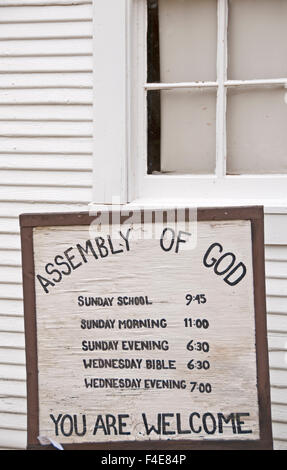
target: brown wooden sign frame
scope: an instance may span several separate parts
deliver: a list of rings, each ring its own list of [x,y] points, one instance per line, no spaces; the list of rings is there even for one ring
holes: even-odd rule
[[[272,439],[270,393],[269,368],[267,340],[265,288],[264,239],[264,218],[263,207],[256,207],[216,208],[206,208],[198,209],[198,221],[250,220],[252,233],[252,250],[254,281],[254,293],[256,340],[257,381],[259,405],[259,418],[260,440],[205,440],[199,441],[189,440],[129,442],[125,441],[117,442],[73,444],[64,445],[65,450],[199,450],[269,450],[273,448]],[[76,213],[21,214],[20,218],[21,232],[23,281],[26,352],[28,414],[28,450],[38,450],[53,449],[53,446],[43,447],[38,442],[39,428],[38,375],[37,350],[37,336],[35,290],[33,238],[33,228],[49,226],[71,226],[90,225],[96,218],[87,212]]]

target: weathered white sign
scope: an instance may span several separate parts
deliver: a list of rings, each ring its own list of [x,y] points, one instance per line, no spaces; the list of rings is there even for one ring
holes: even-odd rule
[[[108,225],[102,225],[100,234],[91,233],[90,225],[58,225],[35,226],[33,230],[35,309],[37,335],[38,397],[38,434],[65,444],[126,442],[137,441],[260,441],[260,431],[252,237],[251,219],[239,220],[202,220],[197,223],[196,243],[188,244],[192,233],[164,226],[161,238],[142,238],[141,231],[133,224],[120,225],[112,237]]]

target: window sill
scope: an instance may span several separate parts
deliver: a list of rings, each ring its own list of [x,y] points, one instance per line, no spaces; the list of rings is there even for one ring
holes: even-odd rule
[[[137,208],[162,208],[166,209],[174,207],[218,207],[253,206],[264,206],[264,210],[265,214],[287,214],[287,199],[268,199],[268,197],[261,199],[244,198],[232,199],[218,199],[206,198],[202,199],[198,198],[166,198],[142,198],[136,199],[129,203],[128,203],[126,207]]]

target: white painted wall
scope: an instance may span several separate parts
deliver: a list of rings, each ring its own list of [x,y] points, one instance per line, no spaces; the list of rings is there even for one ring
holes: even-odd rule
[[[92,200],[92,1],[82,0],[0,0],[0,448],[26,448],[26,401],[24,332],[21,277],[21,259],[18,215],[23,212],[68,211],[86,208],[85,203]]]
[[[287,450],[287,210],[286,208],[271,214],[269,210],[265,217],[266,269],[267,310],[270,371],[271,392],[274,448]]]

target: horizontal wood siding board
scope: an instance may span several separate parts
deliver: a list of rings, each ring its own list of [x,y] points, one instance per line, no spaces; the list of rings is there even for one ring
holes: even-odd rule
[[[26,432],[26,424],[27,418],[25,414],[11,413],[2,413],[0,409],[0,429],[10,429],[24,431]]]
[[[26,382],[26,370],[24,365],[12,364],[6,365],[8,364],[0,364],[0,382],[1,380],[22,381]],[[1,424],[1,419],[0,422]]]
[[[0,217],[0,233],[4,233],[11,234],[19,233],[19,225],[17,219],[10,218]],[[1,271],[0,273],[0,282],[1,280]],[[1,174],[1,169],[0,171],[0,176]]]
[[[282,438],[281,440],[277,439],[273,441],[274,443],[274,450],[286,450],[287,446],[287,439],[284,441]]]
[[[267,296],[267,311],[273,314],[285,314],[287,311],[287,298],[283,296],[272,296],[274,297]]]
[[[79,171],[59,171],[52,169],[48,172],[44,170],[4,170],[0,170],[0,180],[8,183],[0,186],[37,186],[70,187],[92,188],[92,172],[82,172],[79,179]],[[0,231],[3,226],[0,219]]]
[[[0,331],[2,332],[6,331],[9,332],[24,333],[24,321],[22,317],[15,317],[7,316],[0,314]],[[4,360],[0,358],[0,362]]]
[[[13,349],[1,348],[1,345],[0,348],[0,364],[3,365],[8,365],[12,364],[16,365],[20,365],[24,366],[26,364],[25,357],[25,351],[22,349]]]
[[[7,120],[9,121],[13,120],[18,121],[22,119],[28,121],[32,119],[42,121],[48,120],[48,122],[61,120],[66,122],[70,122],[70,120],[79,121],[84,120],[90,122],[92,119],[92,105],[77,105],[69,103],[65,104],[49,104],[45,103],[43,104],[36,103],[28,105],[16,103],[18,104],[7,106],[9,105],[0,105],[0,117],[1,121]],[[44,152],[53,153],[57,153],[57,148],[47,150],[47,148],[42,151]],[[32,149],[25,150],[24,148],[20,151],[32,154]],[[87,149],[79,149],[77,153],[86,153]],[[1,144],[1,153],[5,153],[5,148]],[[17,154],[17,148],[16,150],[12,148],[9,151]],[[69,151],[62,149],[63,152],[69,153]],[[61,147],[59,146],[58,152],[61,152]],[[91,153],[92,149],[91,148],[87,151]],[[75,153],[76,151],[71,150],[71,153]]]
[[[265,214],[265,240],[266,244],[277,245],[287,245],[287,214]]]
[[[280,314],[268,314],[267,319],[268,328],[269,332],[280,331],[287,335],[287,310],[286,313]]]
[[[16,139],[12,137],[9,138],[3,137],[0,140],[0,144],[1,152],[5,153],[8,152],[18,153],[20,151],[30,153],[43,153],[49,149],[49,151],[54,153],[65,152],[65,154],[76,153],[83,153],[90,154],[92,151],[92,138],[73,138],[69,137],[64,139],[55,137],[47,138],[33,137],[35,138],[24,138]]]
[[[26,170],[33,170],[31,171],[43,170],[47,172],[58,171],[63,171],[92,172],[92,155],[54,155],[38,154],[30,155],[14,154],[10,155],[4,154],[0,154],[0,169]]]
[[[277,277],[279,278],[267,278],[266,281],[266,287],[267,295],[286,297],[287,297],[287,278]]]
[[[79,88],[83,88],[83,87],[91,89],[93,85],[92,80],[92,73],[68,73],[70,72],[62,73],[47,73],[7,74],[1,74],[1,82],[0,89],[25,89],[36,90],[40,88],[48,87],[59,88],[59,89],[66,88],[72,89],[74,87]],[[21,44],[26,42],[20,39]],[[64,41],[69,42],[69,39]],[[55,40],[56,44],[57,40]],[[1,47],[1,40],[0,45]]]
[[[265,257],[266,261],[275,261],[282,262],[287,261],[287,245],[266,245],[265,248]]]
[[[27,435],[26,431],[15,430],[7,429],[0,429],[0,447],[10,449],[25,449],[26,447],[27,439]]]
[[[278,385],[275,384],[271,386],[271,402],[274,403],[286,404],[286,399],[287,387],[281,387]]]
[[[12,398],[14,397],[8,398],[1,398],[0,396],[0,412],[4,412],[5,411],[6,413],[21,414],[26,415],[27,411],[27,406],[26,399],[20,398]]]
[[[4,202],[13,200],[24,201],[39,202],[43,201],[65,202],[69,201],[87,203],[91,200],[91,188],[87,187],[67,187],[59,185],[56,186],[52,184],[49,186],[39,185],[36,187],[22,186],[15,186],[11,185],[9,190],[9,187],[0,186],[0,201]],[[7,243],[3,246],[6,248],[13,247],[20,247],[19,243],[13,243],[13,240],[7,239]]]
[[[0,378],[0,386],[1,392],[0,397],[7,398],[15,397],[16,398],[22,398],[26,399],[26,383],[23,381],[15,381],[1,380]]]
[[[279,278],[286,279],[287,277],[287,261],[280,261],[274,260],[276,261],[266,261],[266,274],[268,278],[281,279]]]
[[[272,425],[273,431],[273,436],[275,440],[280,439],[284,439],[284,441],[286,441],[284,449],[286,450],[287,438],[287,423],[279,422],[273,422],[273,427]]]
[[[77,21],[77,23],[71,22],[66,22],[59,20],[58,22],[52,23],[43,23],[39,24],[35,23],[19,23],[1,24],[0,33],[0,40],[13,40],[48,39],[60,39],[64,38],[69,39],[81,38],[83,37],[92,38],[93,31],[92,28],[92,22],[82,21]]]
[[[268,336],[269,351],[278,351],[278,350],[282,351],[286,350],[287,353],[287,334],[282,331],[278,331],[280,332],[270,332]]]
[[[24,104],[32,105],[53,103],[60,105],[69,105],[69,103],[77,105],[92,105],[92,90],[83,88],[70,88],[68,87],[64,88],[59,86],[59,88],[25,89],[0,89],[0,94],[1,106],[6,104],[10,105],[14,104],[17,105]],[[1,134],[5,134],[5,133],[1,125]],[[74,131],[75,134],[79,134],[82,132],[78,131]],[[24,130],[21,134],[25,133],[25,126],[23,124]],[[39,123],[37,127],[41,127]],[[39,132],[39,134],[43,134],[43,132]],[[89,129],[89,134],[92,134]],[[87,131],[83,132],[87,134]]]
[[[80,19],[92,20],[92,5],[83,3],[84,4],[56,5],[47,5],[43,4],[36,6],[31,5],[31,7],[27,1],[27,5],[24,9],[17,6],[12,6],[1,9],[0,23],[11,22],[35,21],[36,22],[44,21],[75,20],[82,20]]]
[[[12,301],[1,298],[0,299],[0,314],[3,315],[14,317],[22,316],[23,314],[23,307],[22,302],[21,300],[17,301]]]
[[[0,63],[0,73],[17,73],[45,72],[49,71],[58,73],[63,71],[70,72],[87,72],[91,71],[91,55],[83,56],[75,53],[73,56],[60,56],[52,55],[54,56],[22,57],[2,57]]]
[[[0,56],[18,56],[33,55],[74,54],[92,54],[92,41],[88,38],[83,38],[79,37],[74,39],[55,39],[51,38],[48,42],[46,39],[28,39],[24,41],[20,39],[6,41],[4,40],[0,41]]]
[[[1,332],[0,330],[0,347],[4,349],[16,349],[21,350],[25,348],[25,343],[24,336],[22,333],[8,332]]]
[[[270,378],[271,386],[276,387],[285,388],[285,394],[287,390],[287,369],[270,369]]]
[[[0,0],[0,7],[8,7],[15,6],[19,7],[34,6],[40,6],[44,5],[46,6],[63,5],[68,6],[73,5],[92,4],[92,0]]]

